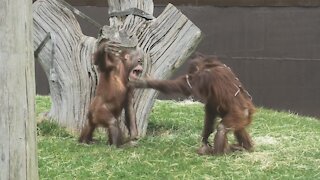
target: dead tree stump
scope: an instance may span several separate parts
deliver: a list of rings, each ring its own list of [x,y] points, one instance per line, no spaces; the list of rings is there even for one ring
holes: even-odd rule
[[[97,73],[96,69],[91,62],[91,54],[94,52],[97,39],[83,35],[79,25],[71,11],[56,0],[38,0],[33,4],[34,22],[34,47],[38,46],[44,38],[48,32],[54,35],[55,45],[55,53],[52,61],[51,44],[47,44],[39,55],[39,59],[44,69],[49,80],[50,88],[50,92],[52,99],[52,107],[49,116],[60,124],[74,130],[80,130],[85,121],[85,115],[87,112],[87,108],[93,96],[97,82]],[[110,27],[120,30],[125,30],[127,34],[136,36],[138,39],[138,45],[145,51],[144,66],[144,73],[149,73],[152,77],[161,79],[168,78],[176,68],[180,66],[193,51],[200,41],[201,37],[201,31],[177,9],[170,3],[161,14],[156,18],[153,17],[153,0],[138,1],[122,0],[109,0]],[[134,107],[137,112],[137,124],[140,137],[145,135],[148,122],[148,117],[158,93],[152,90],[136,90],[135,94]],[[102,35],[107,36],[111,36],[103,31],[107,28],[102,28]],[[125,130],[124,125],[120,126]]]

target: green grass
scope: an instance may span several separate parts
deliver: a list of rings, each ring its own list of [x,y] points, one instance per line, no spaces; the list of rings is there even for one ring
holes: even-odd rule
[[[99,137],[98,143],[93,145],[77,144],[77,138],[55,124],[44,121],[38,124],[38,147],[40,179],[141,179],[246,179],[260,180],[269,179],[311,179],[309,180],[320,179],[320,120],[312,118],[299,116],[285,112],[280,112],[259,108],[249,129],[255,143],[255,151],[251,153],[241,152],[220,156],[198,156],[195,151],[200,145],[200,136],[203,124],[203,107],[200,103],[186,104],[169,101],[157,101],[150,116],[147,136],[139,140],[137,147],[118,149],[106,145],[104,136]],[[50,100],[46,97],[37,97],[37,114],[47,111],[50,106]]]

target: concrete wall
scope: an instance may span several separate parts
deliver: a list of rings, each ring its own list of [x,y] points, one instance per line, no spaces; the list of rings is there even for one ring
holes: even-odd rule
[[[184,14],[200,27],[205,35],[204,39],[197,49],[200,51],[209,54],[215,54],[221,57],[239,76],[254,98],[254,102],[258,105],[272,108],[290,110],[298,113],[320,117],[320,50],[320,8],[318,7],[314,8],[294,7],[189,7],[180,7]]]
[[[178,6],[179,9],[203,31],[204,37],[197,50],[206,54],[213,54],[217,55],[236,72],[253,97],[254,101],[257,105],[281,110],[288,110],[302,114],[320,117],[320,113],[319,109],[320,105],[320,71],[318,70],[320,67],[320,7],[227,7],[205,6]],[[103,7],[93,7],[79,6],[77,8],[102,24],[108,24],[107,8]],[[85,34],[92,36],[96,36],[98,29],[86,22],[79,19],[81,25]],[[37,74],[37,92],[41,94],[48,92],[42,90],[45,85],[38,77],[44,76]],[[154,16],[156,16],[163,10],[165,6],[156,6]],[[175,74],[175,77],[183,73],[187,65],[183,65]],[[160,98],[171,98],[173,97],[160,95]]]

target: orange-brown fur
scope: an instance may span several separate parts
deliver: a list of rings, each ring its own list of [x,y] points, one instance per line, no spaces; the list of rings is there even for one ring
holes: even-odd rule
[[[140,88],[152,88],[160,91],[164,93],[178,93],[187,96],[193,95],[201,100],[205,105],[205,114],[204,127],[202,135],[202,140],[203,146],[198,151],[199,154],[219,154],[228,152],[231,150],[245,149],[250,151],[254,147],[251,139],[245,128],[251,123],[255,108],[251,100],[251,97],[237,78],[230,68],[223,64],[217,59],[214,57],[199,56],[192,60],[187,74],[172,80],[153,80],[151,79],[132,81],[133,86]],[[214,139],[214,148],[212,149],[208,141],[209,136],[213,132],[216,119],[218,116],[222,118]],[[227,133],[232,130],[239,144],[228,146]]]
[[[132,88],[128,86],[128,77],[131,70],[138,64],[139,58],[135,50],[125,50],[124,48],[118,56],[108,51],[108,44],[102,41],[99,45],[97,50],[94,55],[94,64],[98,66],[99,76],[99,82],[96,90],[96,94],[89,108],[87,122],[83,128],[79,140],[79,142],[91,143],[93,134],[96,127],[101,126],[108,129],[109,144],[119,146],[123,144],[124,142],[120,128],[119,129],[118,119],[124,107],[126,116],[126,122],[131,138],[135,138],[138,134],[136,126],[135,117],[132,106]]]

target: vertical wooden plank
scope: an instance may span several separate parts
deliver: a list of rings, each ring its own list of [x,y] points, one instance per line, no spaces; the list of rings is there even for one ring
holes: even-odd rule
[[[31,7],[31,0],[14,0],[10,1],[4,0],[0,0],[0,54],[0,118],[0,180],[13,179],[38,179],[36,149],[36,137],[35,114],[35,90],[34,65],[31,28],[32,28]]]
[[[0,179],[9,179],[10,171],[9,162],[10,154],[9,149],[10,151],[9,144],[10,141],[9,136],[9,113],[7,113],[9,110],[9,106],[7,105],[8,101],[8,97],[7,96],[9,89],[7,88],[7,84],[3,84],[8,82],[7,80],[9,75],[7,73],[6,68],[9,57],[9,48],[10,48],[8,44],[4,44],[7,40],[8,22],[9,7],[8,2],[1,0],[0,13],[0,38],[3,43],[0,43],[0,82],[3,86],[0,86],[0,107],[1,111],[0,116],[0,130],[1,134],[0,139],[0,157],[1,155],[0,164]]]

